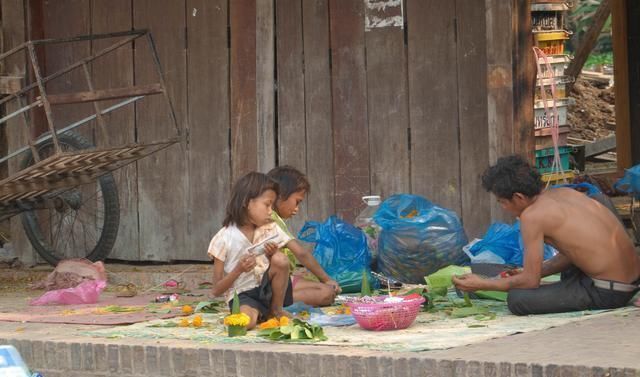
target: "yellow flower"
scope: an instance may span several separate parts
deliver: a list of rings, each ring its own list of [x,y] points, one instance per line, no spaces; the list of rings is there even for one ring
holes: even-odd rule
[[[189,327],[189,320],[187,318],[182,318],[178,324],[179,327]]]
[[[289,323],[289,318],[285,316],[282,316],[279,322],[280,326],[287,326]]]
[[[243,313],[238,313],[240,314],[233,314],[229,315],[224,318],[224,325],[229,326],[246,326],[250,323],[250,318],[247,314]]]
[[[193,312],[193,308],[189,305],[184,305],[182,308],[182,313],[186,315],[188,315],[192,313]]]
[[[197,315],[193,318],[192,323],[192,325],[195,327],[201,327],[203,324],[202,316],[198,315]]]

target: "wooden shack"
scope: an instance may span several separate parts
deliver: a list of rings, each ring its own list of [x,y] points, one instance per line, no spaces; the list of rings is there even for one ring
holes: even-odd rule
[[[265,172],[277,165],[290,164],[306,172],[312,184],[312,190],[294,226],[299,228],[303,220],[322,220],[335,213],[352,220],[362,207],[361,195],[413,192],[460,214],[468,237],[480,236],[492,220],[505,217],[480,184],[480,173],[501,155],[515,152],[533,154],[533,82],[535,75],[531,46],[530,1],[513,0],[111,0],[1,0],[4,51],[27,40],[136,29],[150,29],[155,40],[172,101],[186,136],[182,143],[115,172],[120,194],[121,222],[118,238],[110,258],[138,261],[206,260],[206,249],[211,236],[219,229],[232,182],[251,169]],[[153,136],[166,127],[161,100],[120,113],[106,141],[99,133],[92,134],[95,145],[117,145]],[[136,46],[109,59],[93,77],[99,85],[130,85],[146,77]],[[48,49],[40,55],[48,72],[101,48],[98,42],[69,49]],[[13,223],[14,244],[26,262],[34,257],[29,244],[20,234],[20,219]],[[16,61],[3,67],[4,75],[27,76],[24,62]],[[76,90],[74,79],[54,90],[69,92]],[[72,121],[77,114],[60,110],[57,119]],[[19,144],[8,127],[9,148]]]

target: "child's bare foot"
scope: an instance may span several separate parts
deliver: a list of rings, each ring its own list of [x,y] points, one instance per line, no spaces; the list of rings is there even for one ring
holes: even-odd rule
[[[640,307],[640,298],[638,298],[635,302],[634,304],[635,306]]]

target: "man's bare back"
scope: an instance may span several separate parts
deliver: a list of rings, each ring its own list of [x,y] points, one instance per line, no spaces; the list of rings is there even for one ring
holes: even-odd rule
[[[640,260],[629,237],[615,215],[607,208],[584,194],[568,188],[558,188],[543,191],[532,204],[523,211],[521,218],[523,228],[530,226],[539,227],[543,234],[545,242],[551,244],[577,267],[590,277],[627,283],[634,281],[640,276]]]

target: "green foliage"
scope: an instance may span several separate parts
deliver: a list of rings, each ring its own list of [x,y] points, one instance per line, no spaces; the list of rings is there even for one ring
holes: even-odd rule
[[[298,319],[293,319],[288,325],[262,330],[257,335],[271,340],[288,341],[323,341],[327,339],[321,326],[313,325]]]
[[[589,68],[597,66],[609,65],[609,66],[613,65],[613,53],[609,52],[609,53],[592,54],[588,57],[586,62],[585,67]]]
[[[585,33],[593,22],[593,18],[602,0],[574,0],[574,5],[568,13],[567,16],[566,28],[574,32],[574,36],[572,37],[568,46],[570,50],[574,50]],[[600,52],[608,52],[612,51],[611,34],[611,18],[609,17],[602,29],[601,34],[593,51]]]
[[[367,296],[371,296],[372,293],[368,277],[368,274],[366,270],[363,270],[362,275],[361,291],[360,296],[362,297]]]
[[[203,301],[198,303],[195,309],[195,312],[210,313],[216,313],[220,312],[222,302],[218,301]]]
[[[232,306],[231,314],[239,314],[240,312],[240,305],[239,298],[237,292],[238,291],[234,291],[234,295],[233,299]]]

